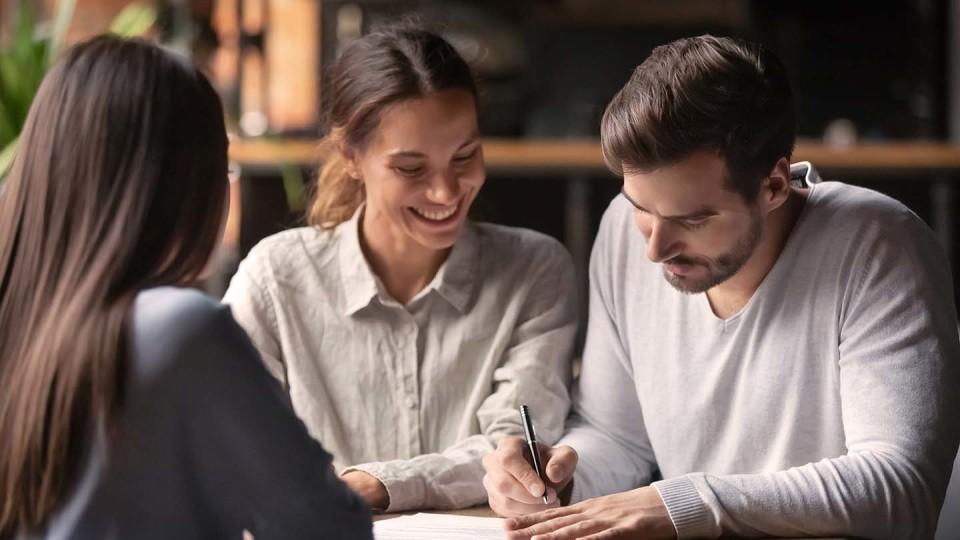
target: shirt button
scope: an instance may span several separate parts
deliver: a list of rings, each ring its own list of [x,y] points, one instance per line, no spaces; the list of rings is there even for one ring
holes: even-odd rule
[[[405,403],[409,409],[410,407],[411,409],[416,408],[417,404],[417,400],[413,397],[408,397],[405,399]]]

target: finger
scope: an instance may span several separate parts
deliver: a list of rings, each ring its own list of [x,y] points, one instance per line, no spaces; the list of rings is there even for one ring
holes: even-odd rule
[[[542,504],[542,499],[540,504],[530,505],[507,499],[502,499],[497,501],[489,500],[490,508],[499,516],[506,518],[510,518],[528,515],[540,512],[546,509],[559,508],[559,501],[554,501],[547,505]]]
[[[517,538],[527,538],[548,533],[562,529],[583,520],[583,516],[577,514],[572,515],[567,515],[533,524],[525,528],[511,531],[508,535],[508,539]]]
[[[541,507],[533,511],[541,511],[544,507],[543,498],[531,495],[526,487],[521,484],[513,477],[499,472],[491,472],[483,477],[483,484],[489,497],[502,497],[529,505],[538,505]],[[557,499],[556,490],[552,488],[547,489],[548,501],[548,505]]]
[[[505,521],[504,525],[507,530],[521,530],[540,523],[567,516],[579,514],[579,508],[569,506],[536,512],[510,518]]]
[[[606,525],[598,521],[589,519],[585,519],[547,533],[537,534],[531,537],[530,540],[568,540],[581,539],[586,536],[606,530]]]
[[[515,479],[526,488],[529,494],[535,497],[542,497],[545,491],[546,486],[524,456],[525,444],[521,439],[514,437],[504,437],[500,442],[497,449],[493,454],[496,466]]]
[[[630,531],[618,528],[613,528],[611,529],[607,529],[584,537],[578,540],[613,540],[617,538],[629,538]]]
[[[548,449],[545,473],[549,481],[556,484],[562,483],[569,479],[573,474],[576,468],[578,461],[578,456],[575,450],[568,446],[562,446]]]
[[[488,497],[488,503],[491,509],[499,516],[507,518],[532,514],[553,508],[558,508],[560,504],[559,500],[555,497],[546,505],[542,504],[542,499],[537,500],[536,504],[528,504],[494,494]]]

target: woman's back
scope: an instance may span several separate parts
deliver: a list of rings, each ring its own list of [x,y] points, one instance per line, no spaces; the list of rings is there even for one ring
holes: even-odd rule
[[[66,504],[38,537],[117,538],[238,538],[244,529],[258,538],[362,538],[371,536],[368,509],[333,475],[330,456],[308,436],[301,422],[292,415],[279,387],[264,369],[254,349],[227,309],[196,291],[163,286],[140,293],[134,304],[130,325],[131,362],[121,406],[106,437],[100,432]]]
[[[238,538],[245,528],[260,538],[371,537],[367,509],[330,473],[330,459],[289,410],[251,345],[228,311],[196,292],[175,288],[201,280],[220,236],[227,198],[227,141],[220,99],[204,75],[187,61],[145,41],[103,35],[72,47],[47,73],[30,108],[0,204],[0,442],[0,540],[24,536],[92,538]]]

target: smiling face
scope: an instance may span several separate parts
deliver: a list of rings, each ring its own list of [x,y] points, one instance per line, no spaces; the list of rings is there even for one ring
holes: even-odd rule
[[[684,293],[704,292],[734,276],[749,262],[763,236],[764,224],[761,210],[756,203],[747,204],[742,196],[728,189],[728,172],[724,159],[712,152],[700,151],[675,164],[647,172],[625,172],[623,194],[634,206],[635,223],[647,241],[646,257],[653,262],[662,264],[664,276],[673,287]]]
[[[463,229],[469,209],[485,180],[485,172],[474,98],[469,91],[456,89],[441,91],[422,97],[399,102],[383,110],[377,129],[364,151],[347,154],[351,173],[365,184],[366,200],[363,229],[370,244],[410,242],[432,251],[448,249],[454,244]]]

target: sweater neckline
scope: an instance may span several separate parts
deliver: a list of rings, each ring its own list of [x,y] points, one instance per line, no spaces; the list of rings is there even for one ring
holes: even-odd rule
[[[783,260],[794,259],[798,238],[802,237],[811,213],[821,197],[821,189],[819,183],[811,183],[804,205],[784,245],[783,249],[772,267],[763,279],[748,301],[736,313],[725,319],[718,317],[714,312],[706,293],[698,293],[697,303],[708,318],[716,323],[721,332],[735,326],[757,301],[757,297],[762,297],[770,286],[769,283],[776,281],[778,276],[788,264]]]

